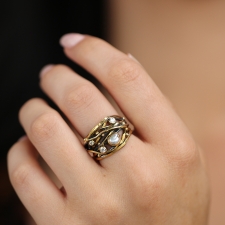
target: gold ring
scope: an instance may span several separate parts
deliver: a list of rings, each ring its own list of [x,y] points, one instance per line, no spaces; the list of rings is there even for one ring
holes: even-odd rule
[[[132,132],[132,130],[127,122],[124,117],[114,115],[112,116],[106,117],[97,125],[92,129],[86,138],[84,138],[84,146],[85,148],[90,154],[94,159],[99,160],[103,159],[113,154],[117,151],[124,147]]]

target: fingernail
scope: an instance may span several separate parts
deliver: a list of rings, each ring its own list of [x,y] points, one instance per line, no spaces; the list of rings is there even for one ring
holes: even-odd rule
[[[132,59],[140,64],[140,63],[132,54],[128,53],[128,55],[127,53],[128,57]]]
[[[22,141],[28,138],[27,137],[26,135],[23,136],[18,139],[18,141]]]
[[[66,34],[61,37],[59,42],[62,47],[67,48],[71,48],[78,44],[78,43],[84,39],[84,35],[77,33],[68,33],[70,34]]]
[[[42,78],[46,73],[52,69],[53,65],[54,64],[50,64],[45,66],[41,69],[40,74],[40,78]]]

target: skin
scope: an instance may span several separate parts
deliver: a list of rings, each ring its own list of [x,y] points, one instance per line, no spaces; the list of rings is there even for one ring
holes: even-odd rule
[[[42,74],[40,83],[43,90],[59,107],[70,122],[70,126],[66,123],[59,113],[40,99],[32,99],[23,105],[19,114],[20,121],[28,137],[20,140],[10,149],[8,156],[8,166],[10,179],[15,190],[23,203],[38,225],[53,224],[81,225],[86,224],[122,224],[187,225],[199,225],[207,223],[209,195],[205,161],[200,149],[183,123],[174,111],[174,109],[139,63],[98,38],[73,34],[71,37],[79,37],[80,41],[64,48],[66,55],[94,75],[108,91],[128,119],[134,125],[135,131],[124,148],[97,164],[85,150],[81,142],[81,137],[85,137],[94,126],[106,116],[118,114],[116,110],[94,85],[80,76],[64,65],[54,65]],[[58,178],[62,184],[63,188],[59,189],[43,171],[38,161],[39,153]]]

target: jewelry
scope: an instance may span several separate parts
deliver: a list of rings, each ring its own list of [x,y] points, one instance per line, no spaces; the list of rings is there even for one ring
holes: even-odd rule
[[[92,129],[86,138],[84,138],[84,146],[86,149],[94,159],[99,160],[103,159],[113,154],[124,146],[129,138],[132,132],[133,131],[129,128],[129,124],[126,121],[124,117],[117,116],[113,116],[105,117],[101,122]]]

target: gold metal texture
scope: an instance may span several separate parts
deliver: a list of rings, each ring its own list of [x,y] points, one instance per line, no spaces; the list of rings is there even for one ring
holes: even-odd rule
[[[132,130],[127,122],[124,117],[116,116],[118,115],[112,115],[114,116],[109,116],[104,118],[100,123],[93,128],[84,140],[84,146],[85,148],[95,160],[101,160],[113,154],[119,150],[123,147],[124,147],[132,133]]]

